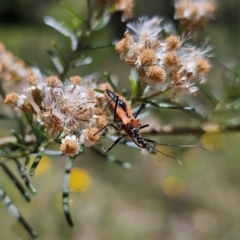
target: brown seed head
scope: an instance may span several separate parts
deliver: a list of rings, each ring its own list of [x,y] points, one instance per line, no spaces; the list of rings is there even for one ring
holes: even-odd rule
[[[118,53],[125,53],[129,51],[129,47],[134,41],[132,37],[132,36],[129,35],[128,32],[125,32],[124,36],[125,36],[120,42],[116,44],[115,49]]]
[[[5,103],[8,104],[16,105],[19,99],[19,95],[17,93],[13,92],[8,94],[7,94],[5,98]]]
[[[141,63],[141,65],[145,65],[144,66],[153,64],[156,60],[156,56],[154,50],[150,49],[144,49],[139,56],[139,59]]]
[[[169,52],[168,52],[164,55],[163,60],[164,64],[166,64],[166,66],[175,66],[177,67],[179,63],[179,59],[176,52],[175,51],[171,51]]]
[[[95,133],[99,130],[97,128],[93,127],[88,127],[86,134],[87,134],[87,138],[88,138],[90,142],[96,142],[100,139],[101,135],[99,133],[97,134]]]
[[[104,91],[107,89],[111,91],[113,91],[113,89],[109,83],[103,83],[98,85],[98,89]]]
[[[181,45],[180,38],[177,36],[171,36],[166,39],[167,48],[170,52],[171,51],[178,49]]]
[[[51,76],[49,77],[45,80],[48,87],[58,87],[59,86],[61,82],[58,78],[57,76]]]
[[[197,62],[197,67],[199,72],[207,74],[210,71],[211,67],[209,63],[206,59],[202,58],[200,59],[199,59],[195,62]]]
[[[77,154],[79,150],[79,145],[77,140],[73,138],[69,137],[70,138],[65,138],[61,145],[60,146],[60,150],[61,150],[63,154],[70,156],[73,156]]]
[[[106,116],[103,115],[96,118],[96,125],[99,130],[108,124],[108,118],[107,120]]]
[[[34,85],[34,86],[38,84],[39,80],[39,77],[35,75],[32,75],[28,76],[26,80],[29,85]]]
[[[73,85],[80,85],[82,82],[83,81],[81,77],[77,76],[72,76],[74,77],[70,77],[69,80]]]
[[[133,12],[132,14],[134,5],[134,0],[116,0],[114,1],[115,3],[115,7],[118,11],[122,11],[123,13],[122,17],[122,21],[125,21],[131,18],[132,18]]]
[[[146,73],[147,76],[152,80],[157,83],[160,83],[164,81],[166,74],[165,72],[161,67],[157,66],[152,66],[151,68],[150,66]]]

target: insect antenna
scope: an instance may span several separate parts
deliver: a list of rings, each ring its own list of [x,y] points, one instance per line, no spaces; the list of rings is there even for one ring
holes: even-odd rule
[[[182,166],[184,165],[182,164],[181,160],[176,157],[165,153],[161,151],[156,149],[155,146],[152,146],[148,144],[145,145],[148,146],[150,148],[152,148],[152,150],[157,152],[163,155],[164,156],[171,158],[175,160]]]
[[[189,144],[188,146],[188,144],[184,145],[168,144],[160,143],[156,143],[156,145],[167,146],[172,147],[187,148],[199,148],[205,150],[207,149],[199,145],[193,145]]]
[[[152,140],[147,139],[143,139],[146,141],[146,146],[147,146],[155,151],[160,153],[165,156],[169,157],[176,160],[180,165],[183,165],[181,161],[177,158],[171,155],[169,155],[161,151],[156,149],[156,145],[158,145],[170,147],[188,148],[200,148],[204,150],[207,150],[203,147],[198,145],[182,145],[170,144],[158,143]],[[154,144],[152,145],[148,144],[150,143]]]

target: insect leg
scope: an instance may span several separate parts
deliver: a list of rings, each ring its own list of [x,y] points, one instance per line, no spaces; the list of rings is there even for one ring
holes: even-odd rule
[[[145,128],[149,126],[149,124],[146,124],[139,127],[139,129],[141,129]]]
[[[117,96],[114,97],[110,99],[112,100],[109,100],[107,104],[104,108],[103,111],[105,111],[108,106],[109,106],[112,101],[114,101],[115,98],[117,98]]]
[[[107,149],[104,149],[102,145],[100,143],[100,146],[102,150],[104,153],[108,153],[117,143],[123,139],[126,135],[125,134],[121,136],[113,142],[111,146]]]
[[[117,131],[119,131],[119,128],[112,123],[110,123],[106,125],[100,129],[100,130],[93,134],[93,136],[97,135],[97,134],[109,126],[111,126]]]
[[[147,146],[151,147],[154,151],[157,144],[154,140],[152,140],[144,138],[144,140],[148,143],[152,143],[153,145],[152,146],[150,145]]]
[[[145,103],[142,103],[142,104],[138,110],[134,115],[135,118],[137,118],[137,117],[141,111],[145,106]]]

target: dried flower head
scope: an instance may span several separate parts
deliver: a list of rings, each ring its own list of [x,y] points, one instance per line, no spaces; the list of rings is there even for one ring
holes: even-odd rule
[[[39,77],[32,75],[27,78],[28,83],[32,84],[36,88],[31,90],[34,102],[36,103],[39,108],[37,112],[33,109],[32,105],[27,102],[25,94],[20,96],[16,93],[8,94],[5,100],[5,104],[11,104],[26,112],[31,112],[36,114],[37,120],[41,125],[43,125],[48,133],[50,141],[57,137],[68,136],[75,136],[70,138],[64,138],[70,141],[63,141],[61,147],[63,153],[70,156],[76,154],[74,148],[78,149],[74,143],[83,144],[86,146],[90,146],[96,142],[100,138],[101,134],[100,133],[93,135],[109,123],[106,114],[103,110],[106,104],[105,95],[93,90],[97,88],[97,85],[93,81],[83,82],[82,78],[77,76],[72,77],[63,83],[55,76],[48,77],[44,83],[39,83]],[[104,88],[112,88],[107,83],[101,87]],[[36,87],[41,86],[41,90]]]
[[[73,85],[79,85],[83,82],[82,78],[78,76],[73,76],[75,77],[70,77],[69,80]]]
[[[89,147],[96,143],[100,138],[101,137],[100,133],[96,133],[100,130],[98,128],[94,127],[88,127],[88,128],[83,130],[79,140],[82,145],[83,143],[85,147]]]
[[[131,36],[133,37],[134,41],[138,43],[138,45],[142,43],[143,47],[146,45],[146,42],[149,42],[153,44],[159,39],[159,35],[162,30],[162,28],[160,25],[162,19],[158,17],[153,17],[152,19],[148,19],[144,17],[140,18],[137,21],[128,23],[127,26],[128,31]]]
[[[61,86],[62,84],[61,80],[56,76],[52,76],[48,77],[45,81],[46,82],[46,86],[54,88],[55,87]]]
[[[209,19],[213,18],[213,16],[216,10],[217,6],[216,1],[214,0],[176,0],[174,5],[175,7],[175,19],[176,19],[180,20],[180,24],[189,31],[190,31],[196,28],[196,27],[204,25]]]
[[[39,77],[35,75],[32,75],[28,76],[26,80],[29,85],[37,85],[38,84],[40,79],[39,78]]]
[[[166,42],[167,50],[172,51],[177,50],[181,45],[181,41],[179,37],[178,36],[174,36],[174,35],[172,36],[168,36],[170,37],[166,38]]]
[[[124,22],[129,19],[133,17],[133,10],[134,4],[134,0],[115,0],[114,2],[116,10],[119,11],[123,12],[121,20]]]
[[[109,83],[101,83],[103,84],[99,84],[98,87],[99,90],[103,91],[107,89],[113,91],[113,89]]]
[[[205,81],[206,77],[209,72],[211,67],[206,58],[208,52],[211,48],[197,48],[186,44],[186,41],[189,40],[189,35],[184,39],[174,35],[170,36],[165,39],[160,35],[162,28],[159,24],[161,23],[161,18],[155,17],[151,19],[141,18],[138,21],[127,24],[127,30],[125,33],[124,37],[116,46],[116,51],[120,53],[120,58],[127,63],[135,67],[138,71],[140,78],[144,80],[149,85],[153,87],[157,86],[160,83],[164,82],[167,87],[175,89],[173,95],[176,96],[181,93],[188,93],[193,94],[196,90],[196,84]]]
[[[59,131],[63,131],[68,134],[71,133],[75,133],[79,137],[83,131],[90,127],[96,127],[96,120],[99,116],[100,109],[98,104],[97,97],[98,93],[93,90],[97,87],[95,84],[90,82],[86,83],[82,82],[80,77],[76,77],[71,78],[71,81],[67,81],[63,83],[56,77],[46,78],[46,86],[44,90],[44,95],[43,100],[41,106],[41,111],[38,115],[38,120],[44,124],[50,135],[50,138],[54,138],[59,132]],[[104,115],[104,111],[100,113]]]
[[[166,74],[165,72],[161,67],[157,66],[152,66],[148,68],[146,72],[145,80],[148,84],[148,85],[152,86],[156,86],[156,84],[163,82],[165,80]]]
[[[19,107],[21,108],[25,102],[26,100],[26,95],[20,95],[14,92],[7,94],[5,99],[5,103],[8,104]]]
[[[27,101],[26,100],[27,97],[24,94],[20,95],[14,92],[7,94],[5,99],[5,103],[11,105],[12,105],[19,108],[20,109],[25,112],[32,113],[36,113],[32,105]]]
[[[112,13],[113,10],[113,12],[118,11],[122,12],[122,16],[121,20],[124,22],[129,19],[133,17],[133,14],[134,0],[98,0],[98,4],[99,3],[101,7],[108,7]]]
[[[11,85],[22,80],[25,80],[32,72],[31,68],[27,66],[26,65],[23,61],[15,57],[13,54],[6,50],[4,44],[0,42],[0,78],[6,81]]]
[[[72,136],[66,136],[66,137],[62,139],[62,142],[60,146],[60,149],[64,155],[73,156],[77,154],[78,154],[78,153],[80,149],[80,145],[78,140],[76,136],[74,135],[70,135]]]

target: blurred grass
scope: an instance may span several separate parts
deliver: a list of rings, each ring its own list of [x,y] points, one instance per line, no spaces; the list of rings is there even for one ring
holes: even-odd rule
[[[131,162],[134,166],[130,171],[106,162],[103,158],[88,150],[86,155],[82,156],[75,162],[75,166],[85,170],[91,178],[91,187],[85,192],[71,192],[71,210],[75,225],[73,229],[68,227],[62,212],[61,201],[61,192],[65,160],[57,158],[51,159],[51,168],[43,174],[34,176],[31,180],[38,191],[37,195],[32,197],[32,203],[27,204],[0,168],[0,183],[42,240],[84,239],[91,240],[194,240],[238,240],[240,236],[240,230],[238,226],[240,219],[240,214],[238,206],[240,199],[240,165],[239,133],[229,134],[206,134],[199,139],[200,143],[210,150],[193,149],[184,151],[180,150],[171,150],[159,147],[163,151],[178,157],[183,163],[183,167],[174,161],[159,154],[155,155],[142,155],[139,150],[133,150],[117,144],[112,153],[122,160]],[[8,49],[31,64],[36,64],[43,69],[49,69],[49,73],[54,73],[54,69],[46,53],[52,39],[60,41],[60,47],[67,51],[68,43],[52,30],[42,24],[35,25],[0,25],[0,39]],[[215,21],[211,23],[205,31],[210,38],[210,42],[213,47],[216,60],[229,64],[239,58],[239,40],[240,36],[238,26],[239,16],[239,3],[234,0],[220,3],[220,13]],[[98,50],[94,53],[94,64],[71,73],[82,75],[97,71],[108,71],[119,76],[119,88],[128,87],[127,79],[130,69],[118,60],[119,56],[114,52],[113,48]],[[12,218],[4,206],[0,203],[0,239],[29,239],[27,234],[16,220]],[[207,86],[211,91],[215,92],[217,97],[221,98],[225,90],[221,84],[221,78],[225,73],[226,69],[220,65],[216,65]],[[154,115],[160,115],[162,123],[192,124],[186,121],[186,116],[181,117],[178,111],[161,111]],[[65,14],[62,8],[57,4],[41,10],[43,15],[51,15],[57,18]],[[161,136],[160,141],[188,143],[189,138]],[[98,42],[103,43],[108,40],[114,38],[115,29],[104,31]],[[157,6],[148,4],[150,14],[156,14],[158,10],[156,6],[160,7],[158,2]],[[215,120],[224,120],[231,116],[227,111],[225,115],[217,116]],[[146,9],[137,7],[137,11],[146,15]],[[207,111],[211,105],[207,100],[203,98]],[[229,15],[236,16],[235,21],[229,19]],[[15,169],[14,165],[9,161],[10,169]],[[76,5],[75,0],[68,4]],[[139,6],[146,5],[139,1]],[[111,27],[116,28],[113,23]]]

